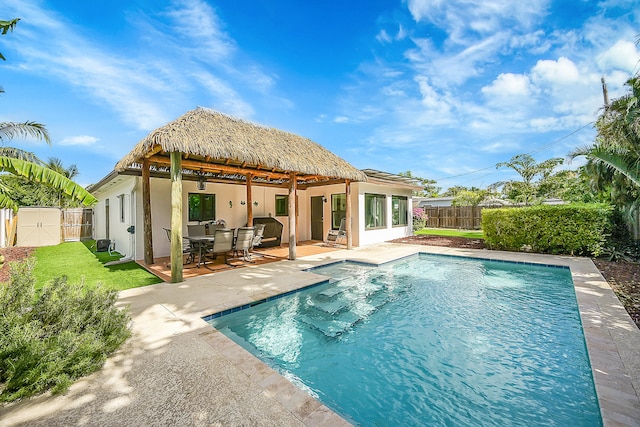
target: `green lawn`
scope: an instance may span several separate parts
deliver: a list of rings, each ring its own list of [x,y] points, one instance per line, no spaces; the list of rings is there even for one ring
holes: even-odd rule
[[[87,241],[85,242],[68,242],[53,246],[38,247],[33,253],[36,260],[34,271],[36,283],[36,289],[40,289],[46,283],[57,277],[65,275],[70,283],[78,283],[84,278],[85,286],[95,286],[99,281],[109,289],[121,290],[149,285],[162,282],[160,279],[148,272],[133,261],[106,267],[104,263],[119,259],[120,255],[114,252],[112,257],[106,252],[94,252],[95,247],[91,248],[95,241]]]
[[[440,229],[426,228],[415,232],[416,235],[431,235],[453,237],[475,238],[476,239],[480,238],[484,238],[482,230],[468,230],[446,229]]]

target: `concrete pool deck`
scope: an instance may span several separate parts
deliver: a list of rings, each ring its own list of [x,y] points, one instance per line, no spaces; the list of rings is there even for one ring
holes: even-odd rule
[[[260,426],[347,426],[347,422],[200,319],[207,315],[312,284],[319,280],[319,275],[301,270],[338,260],[349,259],[377,263],[385,262],[419,252],[567,266],[571,267],[603,419],[605,426],[640,426],[640,332],[591,261],[584,258],[384,243],[351,250],[343,250],[310,256],[293,261],[284,261],[200,276],[178,284],[163,283],[120,292],[119,304],[130,306],[133,335],[107,362],[103,369],[75,383],[65,395],[56,396],[46,395],[0,407],[0,426],[70,426],[176,425],[217,426],[253,425]]]

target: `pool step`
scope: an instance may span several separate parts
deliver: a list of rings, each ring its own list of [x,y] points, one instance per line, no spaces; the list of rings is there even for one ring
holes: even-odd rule
[[[323,291],[323,296],[332,295],[331,301],[324,301],[310,298],[306,302],[309,309],[305,315],[299,316],[299,320],[330,338],[334,338],[346,332],[359,322],[363,321],[395,298],[398,293],[405,291],[384,285],[378,286],[369,284],[365,286],[352,286],[333,293],[337,289],[330,289]]]

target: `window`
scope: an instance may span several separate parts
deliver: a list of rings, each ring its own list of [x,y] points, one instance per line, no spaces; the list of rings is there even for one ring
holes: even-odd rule
[[[407,197],[401,196],[392,196],[392,225],[397,226],[406,226],[408,223],[408,212],[407,205],[408,201]]]
[[[215,220],[215,194],[189,193],[188,198],[188,221],[206,221]]]
[[[346,194],[331,194],[331,229],[335,230],[339,229],[342,218],[346,218]]]
[[[288,195],[276,195],[275,198],[275,215],[278,216],[288,216]]]
[[[119,218],[121,223],[125,223],[125,203],[124,198],[125,200],[125,194],[121,194],[117,196],[119,201]]]
[[[367,229],[382,228],[386,226],[386,220],[385,216],[386,208],[386,196],[377,194],[365,194],[365,228]]]

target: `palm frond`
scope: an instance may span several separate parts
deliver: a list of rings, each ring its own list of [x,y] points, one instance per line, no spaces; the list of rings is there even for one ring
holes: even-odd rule
[[[9,21],[4,20],[0,20],[0,25],[1,33],[2,35],[6,35],[6,34],[14,29],[18,21],[20,21],[20,18],[16,18]]]
[[[13,147],[0,147],[0,156],[8,157],[23,160],[28,162],[32,162],[40,165],[44,165],[44,162],[40,159],[33,153]]]
[[[11,140],[16,137],[20,137],[27,138],[32,137],[40,140],[44,140],[47,144],[51,145],[51,141],[47,129],[41,124],[32,121],[28,121],[23,123],[9,122],[0,122],[0,141]]]
[[[64,193],[71,197],[80,201],[85,205],[91,205],[97,203],[97,199],[86,190],[63,175],[45,167],[34,163],[7,157],[0,157],[0,169],[25,178],[44,184]]]
[[[598,147],[594,147],[589,154],[589,156],[602,162],[611,168],[619,172],[638,186],[640,186],[640,172],[637,166],[630,165],[629,159]]]
[[[0,192],[0,208],[4,208],[11,209],[15,212],[19,211],[18,210],[18,207],[16,203],[7,195],[4,193]]]

